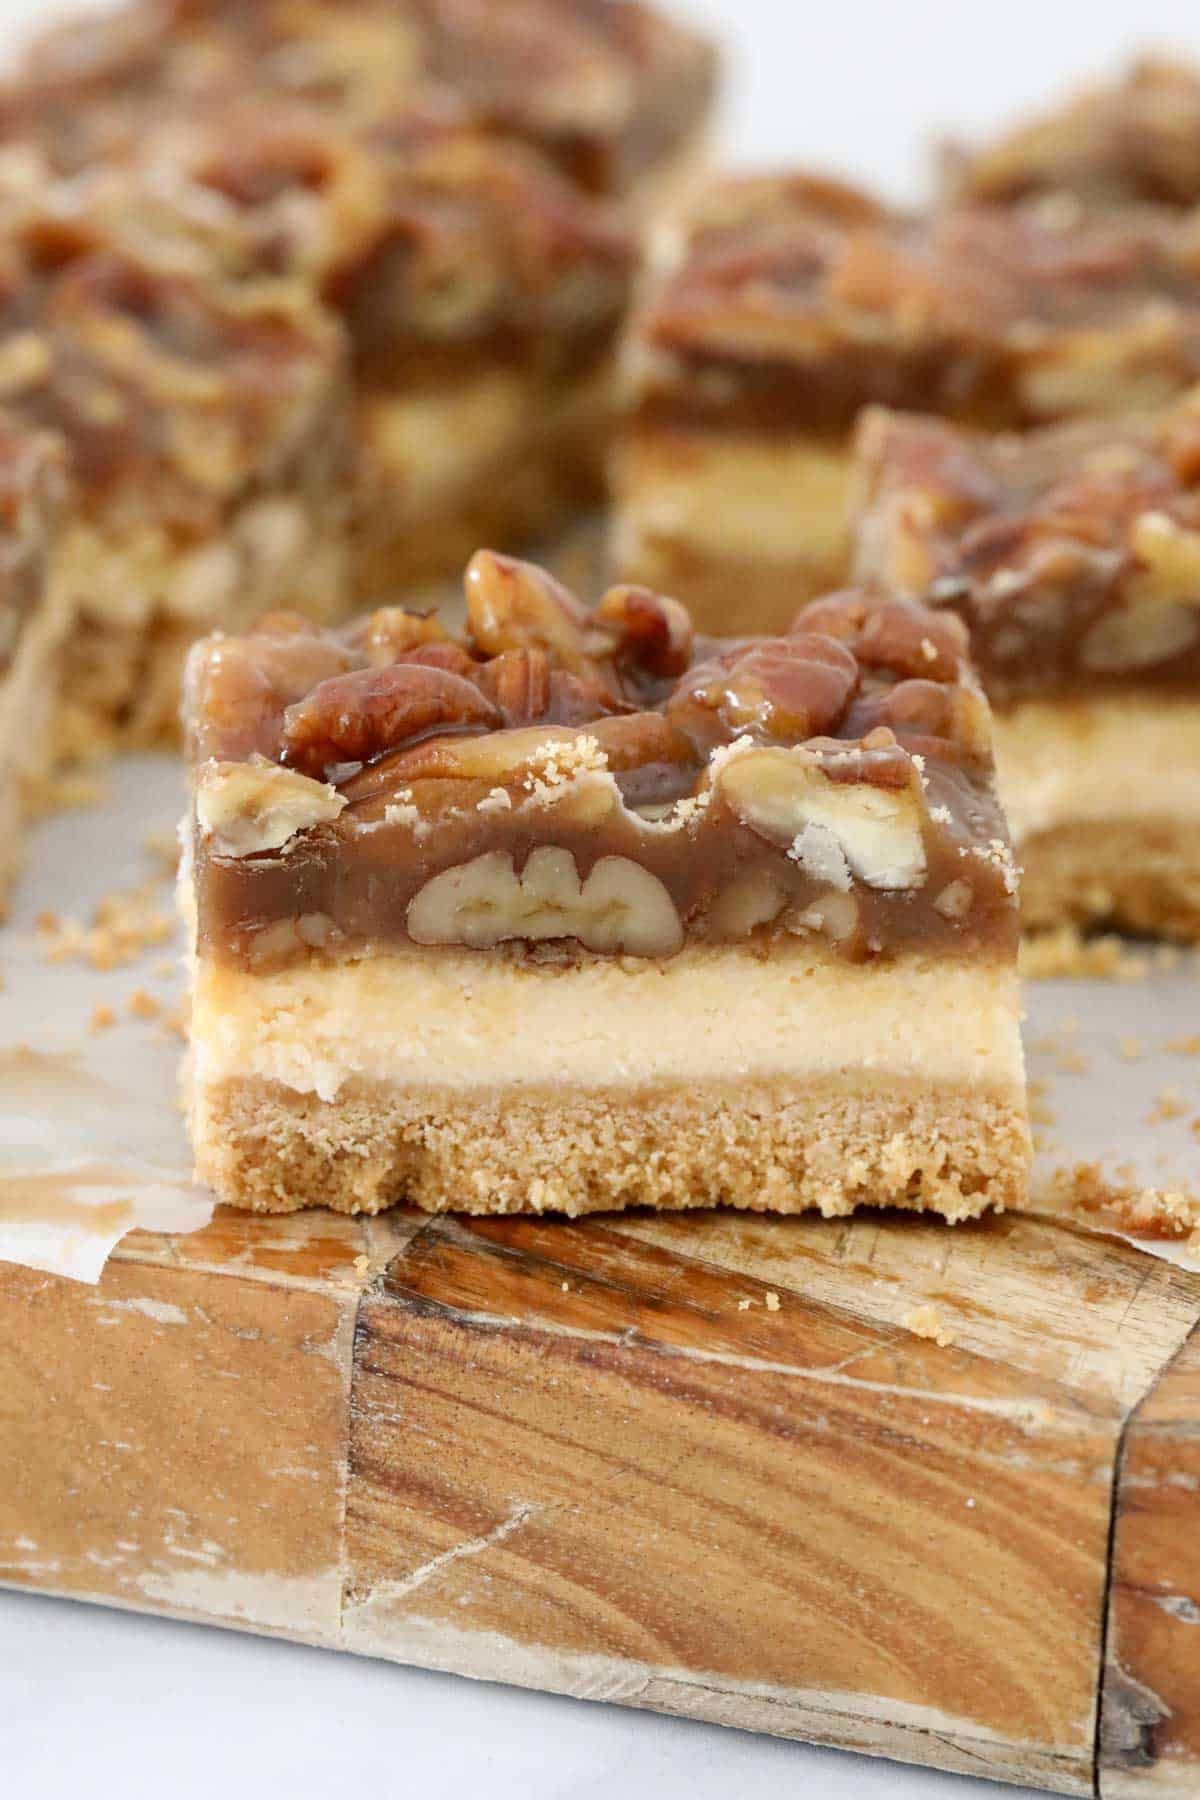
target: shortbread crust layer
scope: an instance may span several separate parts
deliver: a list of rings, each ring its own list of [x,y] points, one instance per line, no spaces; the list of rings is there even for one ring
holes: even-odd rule
[[[866,1203],[935,1212],[954,1222],[1019,1201],[1026,1178],[1028,1140],[1023,1108],[1015,1096],[854,1075],[798,1084],[730,1081],[647,1090],[493,1088],[473,1093],[358,1084],[332,1103],[254,1078],[237,1078],[196,1093],[192,1122],[198,1173],[228,1203],[259,1212],[288,1212],[318,1202],[343,1212],[375,1212],[398,1203],[471,1213],[560,1212],[573,1216],[640,1205],[679,1210],[723,1205],[782,1214],[813,1210],[839,1217]]]

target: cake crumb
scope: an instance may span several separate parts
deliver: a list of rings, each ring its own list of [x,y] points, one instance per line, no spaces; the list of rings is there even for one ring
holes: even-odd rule
[[[765,1296],[765,1303],[767,1311],[773,1313],[777,1313],[780,1309],[781,1304],[779,1295],[773,1291],[768,1291]]]
[[[126,1000],[127,1009],[132,1016],[147,1020],[155,1019],[161,1011],[161,1003],[144,988],[139,987],[133,990]]]
[[[1156,1097],[1154,1109],[1147,1117],[1146,1123],[1152,1125],[1181,1118],[1187,1112],[1187,1107],[1178,1088],[1168,1085],[1162,1089]]]
[[[1119,1165],[1110,1178],[1096,1161],[1057,1168],[1039,1199],[1054,1214],[1063,1214],[1081,1224],[1134,1237],[1177,1239],[1189,1237],[1200,1225],[1200,1198],[1184,1187],[1151,1187],[1140,1181],[1132,1164]]]
[[[1149,961],[1145,954],[1133,951],[1123,939],[1113,934],[1085,937],[1073,926],[1067,925],[1053,930],[1024,936],[1021,941],[1019,959],[1021,976],[1029,980],[1101,978],[1124,982],[1142,981],[1149,975]]]
[[[98,903],[89,926],[72,917],[62,917],[48,910],[39,916],[36,923],[39,953],[46,962],[57,964],[77,959],[105,972],[137,960],[146,950],[169,940],[175,929],[175,917],[161,907],[153,881],[132,890],[111,892]]]
[[[112,1028],[117,1022],[117,1016],[113,1008],[107,1004],[99,1003],[93,1008],[89,1023],[89,1029],[93,1034]]]
[[[954,1343],[954,1335],[946,1324],[937,1308],[927,1303],[909,1310],[902,1316],[901,1323],[905,1328],[920,1337],[936,1342],[939,1347],[948,1347]]]
[[[740,1312],[748,1311],[752,1305],[752,1300],[748,1298],[744,1298],[737,1301],[737,1310]]]

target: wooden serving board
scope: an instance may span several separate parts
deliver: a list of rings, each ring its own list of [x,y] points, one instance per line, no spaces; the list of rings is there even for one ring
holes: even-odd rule
[[[837,1223],[715,1215],[567,1222],[302,1218],[267,1222],[223,1212],[198,1235],[127,1238],[94,1289],[8,1265],[0,1266],[0,1577],[6,1584],[252,1630],[471,1675],[645,1707],[1078,1794],[1200,1793],[1200,1279],[1115,1241],[1026,1217],[952,1229],[883,1214]],[[953,1344],[919,1337],[902,1321],[931,1306]]]

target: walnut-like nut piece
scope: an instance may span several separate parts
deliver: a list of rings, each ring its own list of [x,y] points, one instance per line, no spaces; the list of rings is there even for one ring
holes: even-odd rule
[[[647,869],[627,858],[609,855],[598,860],[582,884],[570,851],[545,845],[531,852],[519,876],[509,853],[493,850],[431,878],[410,902],[407,921],[410,936],[418,943],[490,948],[505,940],[542,941],[573,938],[594,952],[656,957],[673,955],[683,944],[683,930],[675,905],[663,883]]]
[[[198,771],[195,786],[195,810],[201,838],[214,855],[240,857],[282,848],[299,831],[337,819],[347,802],[332,786],[278,765],[259,755],[242,762],[207,761]]]
[[[893,599],[868,609],[857,645],[858,658],[871,666],[885,668],[905,676],[950,683],[957,678],[968,653],[968,630],[954,612],[936,612],[904,599]]]
[[[496,727],[502,723],[498,710],[471,681],[444,670],[411,663],[393,663],[381,668],[360,670],[319,683],[306,698],[286,708],[280,735],[282,761],[312,774],[339,764],[368,762],[418,735],[466,727]]]
[[[545,717],[550,706],[552,666],[546,653],[538,648],[505,652],[480,667],[476,684],[495,703],[509,727],[525,726]]]
[[[676,725],[703,746],[749,733],[760,739],[794,743],[829,731],[839,725],[860,678],[856,659],[843,643],[822,633],[802,633],[790,637],[764,640],[740,651],[697,666],[679,685],[667,704],[667,714]]]
[[[725,941],[740,941],[750,936],[755,929],[776,919],[786,903],[786,894],[776,875],[767,866],[758,866],[736,875],[731,882],[716,895],[708,910],[707,927],[709,936]]]
[[[1176,603],[1147,601],[1142,604],[1117,608],[1106,613],[1087,631],[1080,649],[1080,660],[1085,667],[1098,673],[1116,673],[1146,668],[1168,661],[1190,649],[1200,636],[1200,613],[1194,608]]]
[[[614,630],[617,636],[614,653],[618,661],[628,662],[654,676],[667,678],[680,676],[688,667],[692,652],[693,628],[690,615],[680,603],[640,586],[624,584],[611,587],[601,600],[595,614],[596,622]]]
[[[880,891],[903,891],[922,884],[927,868],[922,829],[922,810],[916,778],[903,787],[880,787],[865,781],[835,781],[814,754],[803,748],[763,747],[731,755],[719,766],[714,783],[744,823],[781,846],[814,877],[833,890],[849,889],[853,877]]]
[[[511,650],[534,649],[543,651],[555,666],[589,678],[599,672],[585,645],[589,614],[566,588],[546,572],[535,565],[488,551],[480,551],[469,561],[464,580],[469,627],[476,646],[490,657]]]
[[[449,642],[448,635],[435,613],[424,614],[397,606],[387,606],[375,610],[366,621],[363,633],[363,647],[372,666],[382,666],[395,661],[408,652],[424,645]]]

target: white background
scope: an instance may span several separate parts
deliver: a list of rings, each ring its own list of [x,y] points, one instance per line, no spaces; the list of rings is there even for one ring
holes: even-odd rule
[[[712,1728],[463,1681],[99,1609],[0,1593],[0,1790],[30,1800],[117,1800],[251,1799],[278,1794],[308,1800],[374,1784],[382,1794],[450,1800],[481,1791],[492,1800],[759,1800],[784,1794],[830,1800],[982,1799],[1008,1790]],[[730,155],[739,161],[811,160],[909,196],[925,181],[927,149],[941,131],[984,128],[1081,73],[1094,72],[1139,45],[1200,47],[1200,18],[1188,0],[1080,6],[1017,0],[981,7],[962,0],[693,0],[688,11],[726,38],[732,66],[725,136]],[[49,10],[37,0],[0,0],[0,35],[8,37]]]

